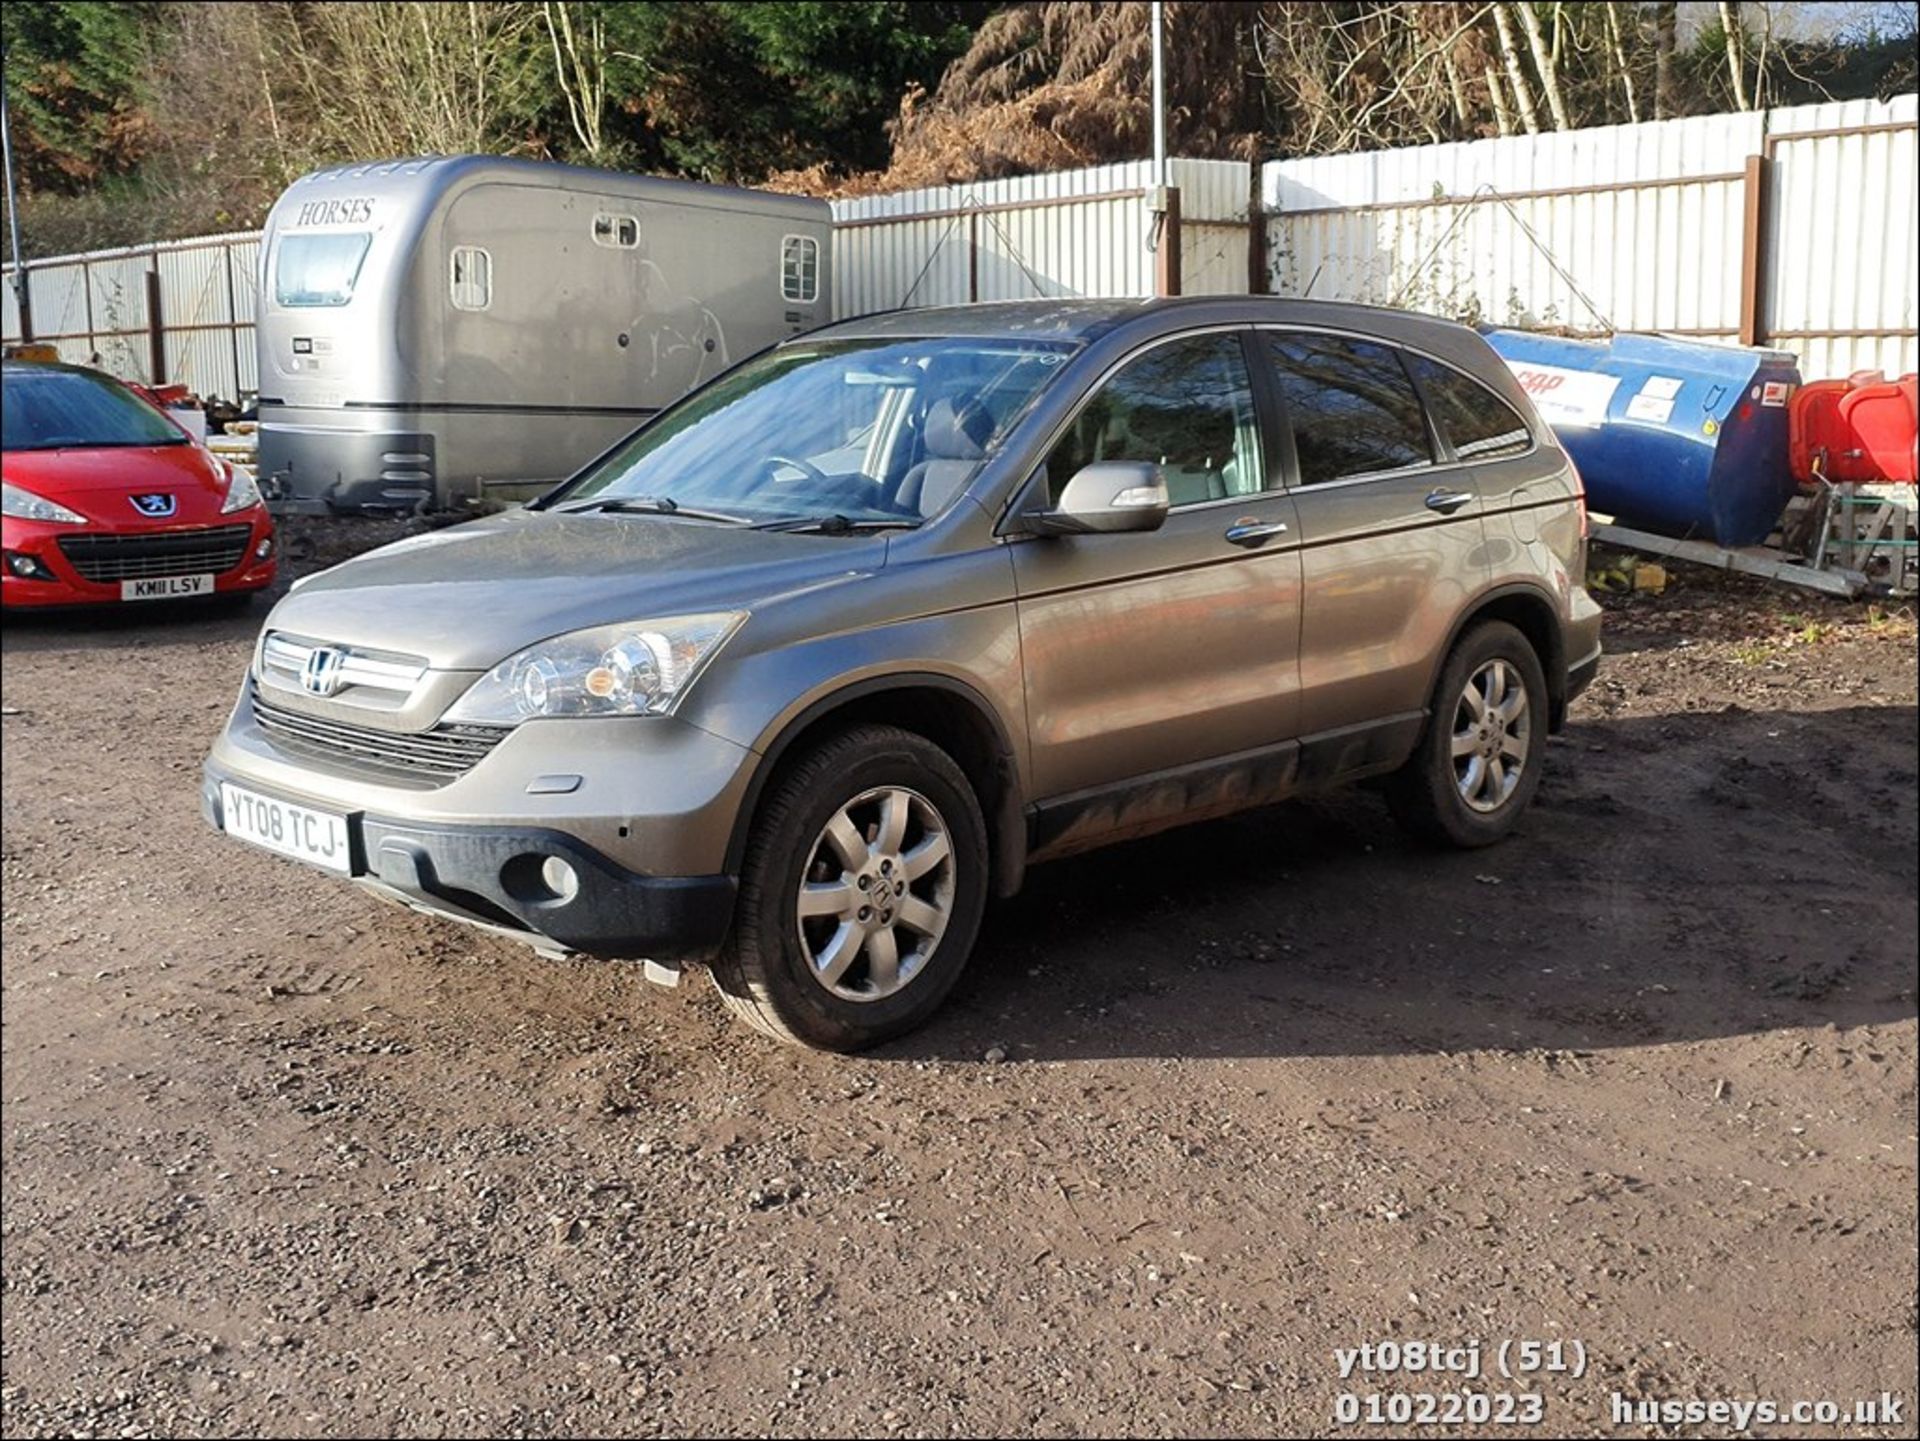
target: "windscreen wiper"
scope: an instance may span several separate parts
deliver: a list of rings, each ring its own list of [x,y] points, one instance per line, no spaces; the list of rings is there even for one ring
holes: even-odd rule
[[[753,527],[758,530],[778,532],[795,532],[814,531],[829,535],[844,535],[894,529],[914,529],[922,523],[919,519],[911,517],[854,519],[842,514],[835,513],[827,515],[804,516],[759,523]]]
[[[654,514],[740,525],[749,524],[746,518],[728,513],[684,507],[669,497],[635,496],[617,496],[586,501],[576,505],[552,507],[558,513],[573,514],[591,512],[626,514]]]

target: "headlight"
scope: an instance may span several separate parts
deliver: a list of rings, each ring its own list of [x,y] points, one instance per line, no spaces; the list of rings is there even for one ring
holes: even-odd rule
[[[54,502],[9,483],[0,482],[0,513],[13,518],[45,522],[87,524],[86,517]]]
[[[228,494],[221,508],[223,515],[252,507],[260,503],[261,495],[256,479],[246,467],[228,463],[227,468],[231,477]]]
[[[471,687],[445,715],[448,722],[511,725],[535,717],[580,717],[667,713],[725,641],[746,618],[746,612],[726,612],[595,627],[558,636],[529,647],[497,665]]]

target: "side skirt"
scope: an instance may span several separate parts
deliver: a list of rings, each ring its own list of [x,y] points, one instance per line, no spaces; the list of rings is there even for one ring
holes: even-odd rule
[[[1422,710],[1168,769],[1042,801],[1029,808],[1029,861],[1039,862],[1280,801],[1293,795],[1394,770],[1414,751],[1427,717]]]

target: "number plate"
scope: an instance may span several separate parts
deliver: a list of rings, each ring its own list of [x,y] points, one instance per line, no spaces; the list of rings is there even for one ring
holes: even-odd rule
[[[121,585],[122,601],[157,600],[206,595],[214,593],[214,575],[208,573],[191,575],[122,580]]]
[[[346,818],[261,795],[222,781],[221,786],[222,817],[225,833],[278,853],[345,874],[351,874]]]

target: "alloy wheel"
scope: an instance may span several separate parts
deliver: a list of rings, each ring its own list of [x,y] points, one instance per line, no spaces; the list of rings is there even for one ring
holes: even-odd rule
[[[955,899],[955,864],[949,832],[937,808],[924,795],[905,787],[881,786],[861,793],[830,815],[811,848],[796,899],[796,921],[802,950],[814,979],[837,997],[864,1003],[898,994],[922,972],[944,933]]]
[[[1526,685],[1516,666],[1497,656],[1473,671],[1457,701],[1452,726],[1451,753],[1459,795],[1472,810],[1484,814],[1500,810],[1517,790],[1527,760],[1531,723]]]

